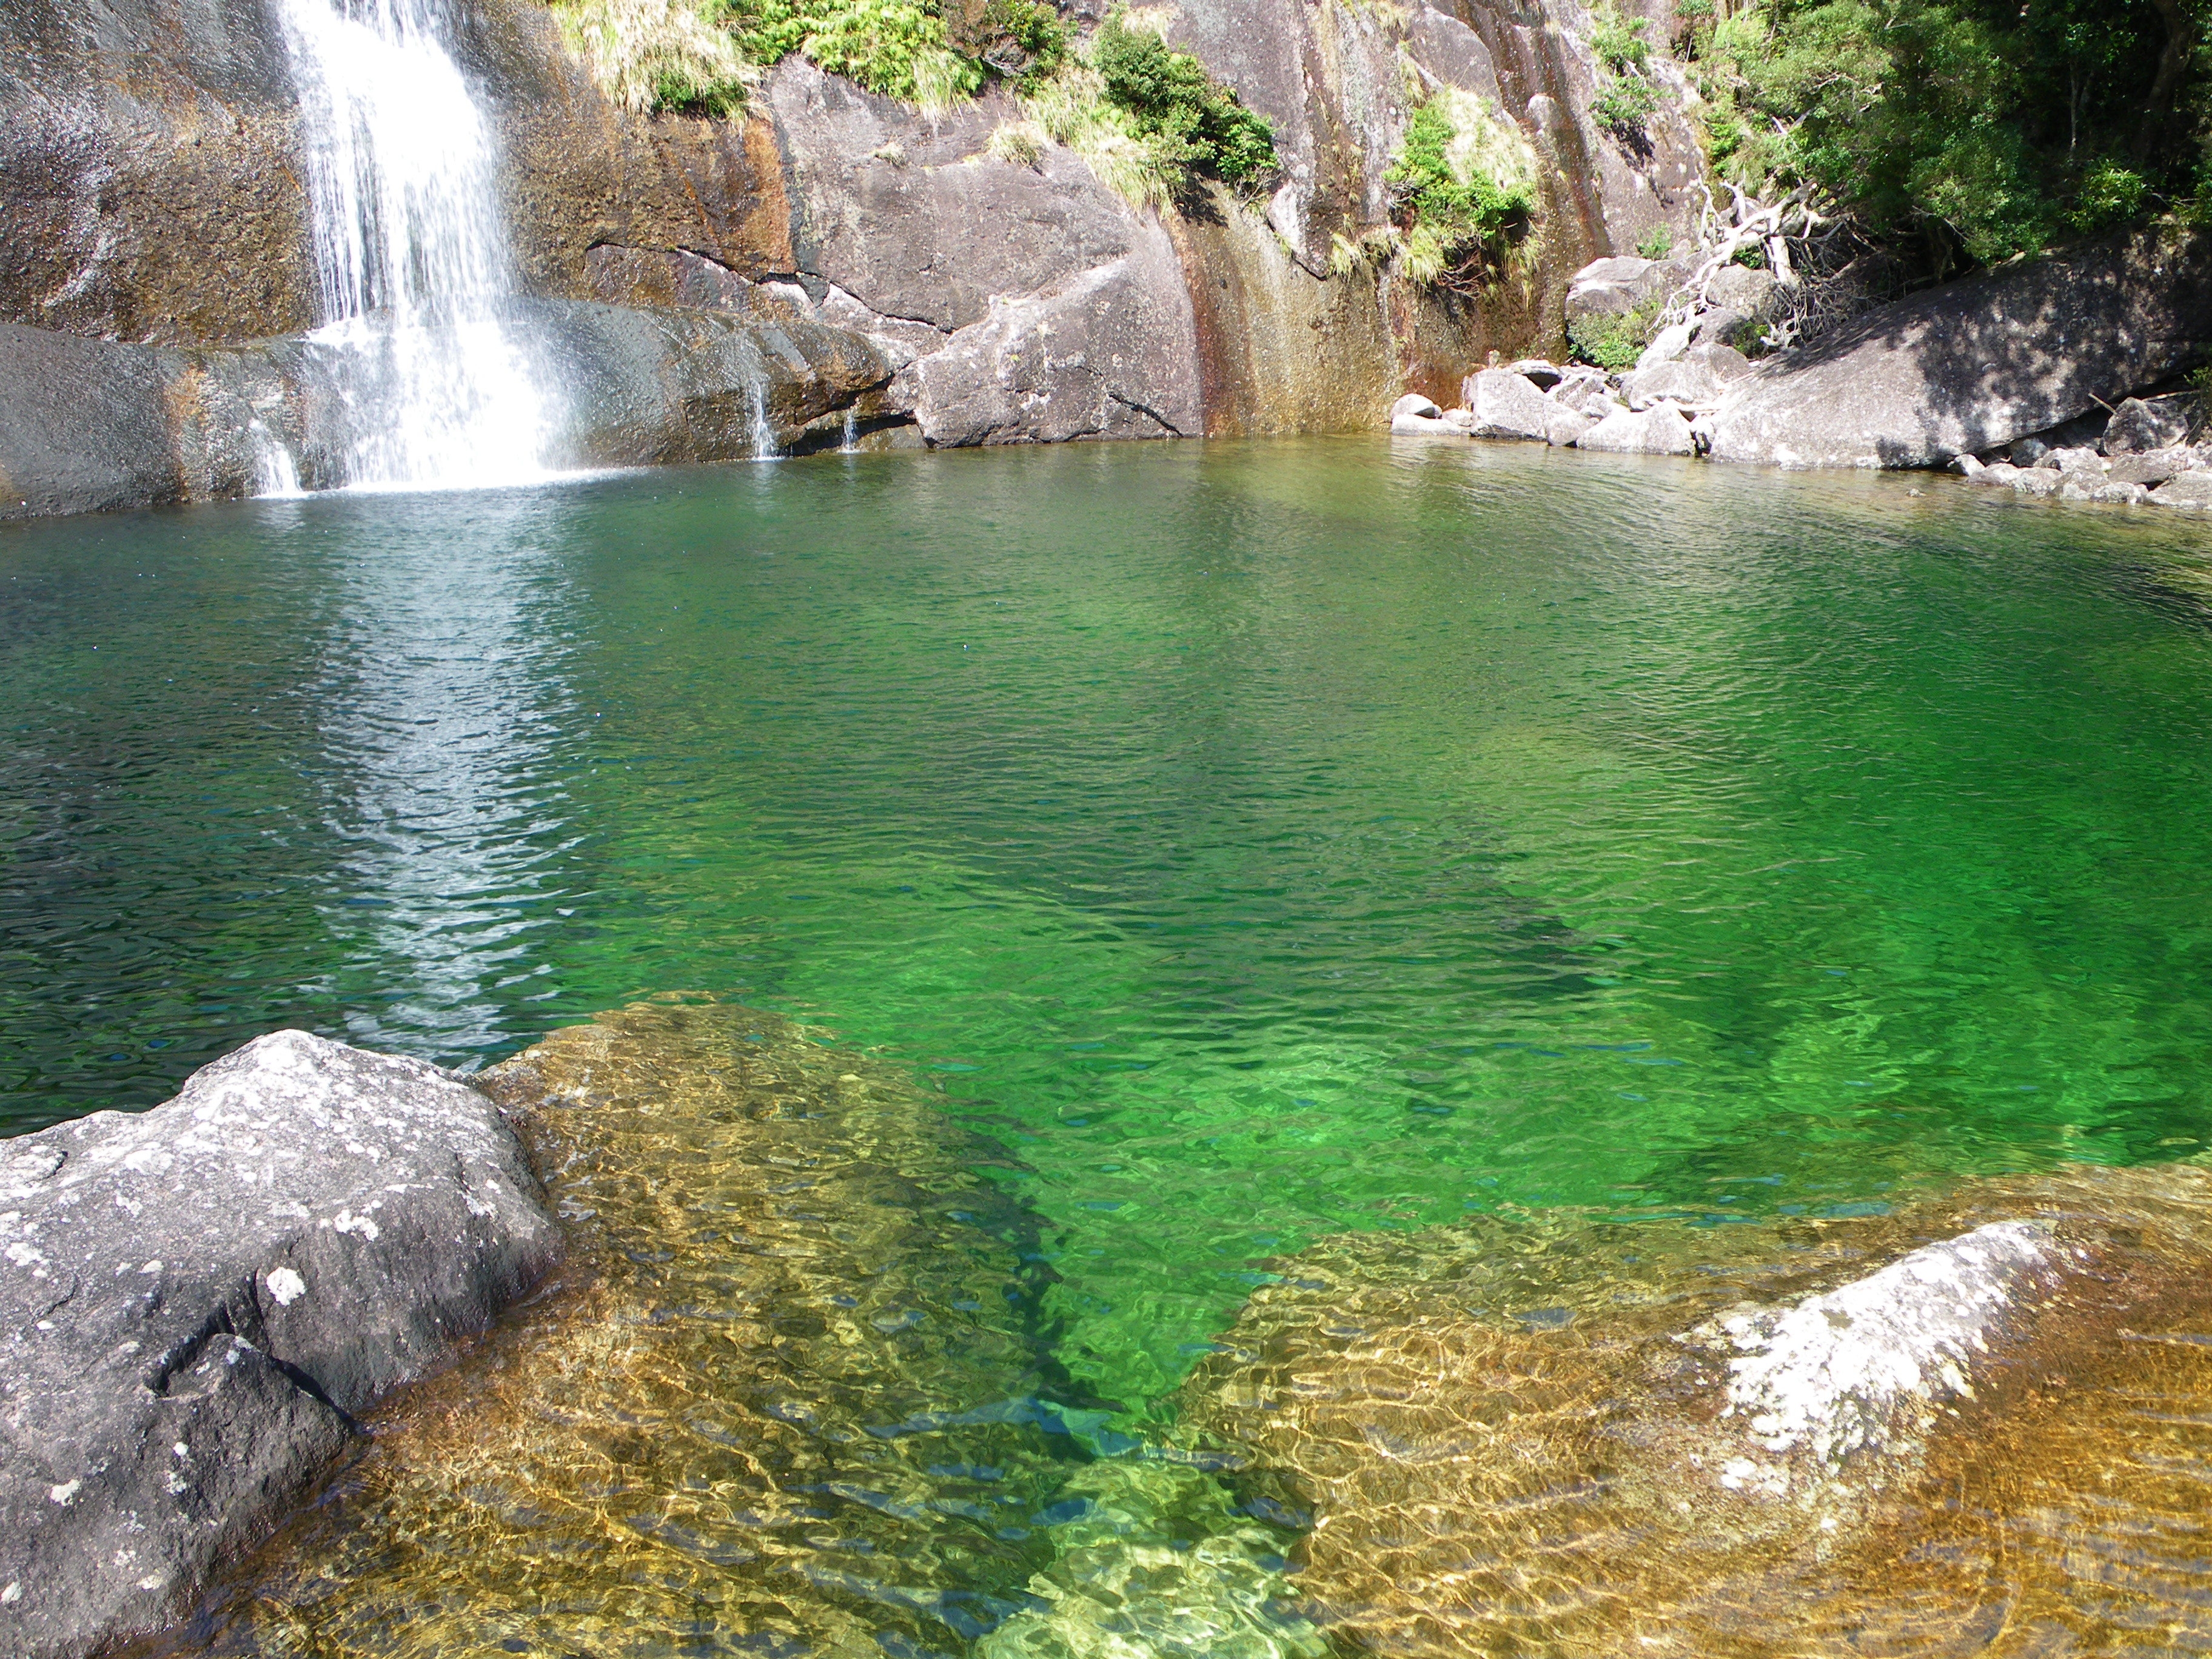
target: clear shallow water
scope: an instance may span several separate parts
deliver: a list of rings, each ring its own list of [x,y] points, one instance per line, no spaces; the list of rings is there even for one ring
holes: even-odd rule
[[[868,458],[648,475],[518,494],[305,500],[17,527],[0,537],[0,1089],[11,1129],[162,1098],[194,1065],[284,1022],[456,1064],[487,1060],[636,994],[694,988],[796,1014],[936,1088],[950,1116],[1012,1156],[994,1176],[1036,1218],[1048,1285],[1036,1316],[1070,1394],[1142,1421],[1206,1352],[1273,1259],[1322,1235],[1561,1204],[1701,1221],[1862,1206],[1922,1177],[2187,1154],[2205,1133],[2212,746],[2211,538],[2197,526],[2000,502],[1934,481],[1790,478],[1716,468],[1340,440]]]

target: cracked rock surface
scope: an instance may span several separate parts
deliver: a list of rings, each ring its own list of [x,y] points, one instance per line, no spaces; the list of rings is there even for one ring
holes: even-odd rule
[[[544,1274],[559,1253],[558,1234],[514,1135],[489,1099],[435,1066],[362,1052],[295,1030],[264,1036],[195,1073],[175,1099],[141,1115],[107,1112],[0,1144],[0,1651],[34,1659],[82,1654],[175,1618],[216,1562],[259,1539],[354,1438],[352,1417],[392,1388],[422,1376]]]

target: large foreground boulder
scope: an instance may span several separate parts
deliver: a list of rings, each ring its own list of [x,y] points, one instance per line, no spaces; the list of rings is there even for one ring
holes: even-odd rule
[[[487,1097],[441,1069],[287,1030],[261,1038],[196,1073],[175,1099],[142,1115],[104,1113],[6,1143],[0,1161],[0,1650],[27,1659],[79,1656],[176,1617],[216,1563],[261,1537],[355,1437],[353,1418],[392,1389],[429,1372],[541,1278],[558,1255],[559,1237],[516,1138]]]
[[[2057,425],[2185,368],[2212,351],[2212,236],[2148,231],[2051,259],[2014,266],[1882,307],[1832,342],[1771,360],[1733,387],[1714,418],[1713,459],[1803,466],[1935,467]]]

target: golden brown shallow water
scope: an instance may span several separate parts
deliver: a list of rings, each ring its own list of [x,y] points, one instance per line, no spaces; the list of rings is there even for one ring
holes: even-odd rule
[[[554,1036],[481,1079],[520,1122],[574,1242],[562,1281],[447,1373],[399,1399],[374,1425],[374,1444],[319,1504],[246,1566],[204,1619],[167,1647],[297,1656],[805,1654],[923,1656],[946,1651],[1108,1653],[1131,1634],[1148,1650],[1263,1658],[1318,1647],[1301,1620],[1268,1607],[1282,1585],[1261,1563],[1288,1542],[1231,1512],[1227,1491],[1206,1470],[1171,1458],[1096,1460],[1078,1439],[1103,1415],[1056,1403],[1035,1311],[1043,1280],[1031,1218],[995,1188],[1004,1157],[953,1128],[908,1073],[822,1044],[780,1016],[675,997],[627,1008]]]
[[[1979,1182],[1884,1217],[1705,1230],[1607,1227],[1559,1217],[1332,1241],[1285,1263],[1285,1282],[1259,1291],[1216,1357],[1185,1387],[1186,1425],[1217,1432],[1285,1480],[1313,1512],[1297,1580],[1331,1632],[1373,1651],[1407,1655],[2075,1654],[2212,1648],[2212,1291],[2202,1276],[2212,1237],[2212,1177],[2191,1166]],[[1898,1455],[1860,1462],[1814,1496],[1726,1492],[1713,1478],[1725,1427],[1679,1335],[1737,1304],[1787,1302],[1856,1278],[1921,1244],[2015,1218],[2038,1218],[2095,1262],[2028,1324],[2029,1340],[1991,1352],[1977,1389]]]
[[[2212,1648],[2212,1179],[2196,1166],[2062,1171],[1922,1193],[1890,1213],[1704,1229],[1553,1212],[1331,1240],[1286,1258],[1181,1393],[1182,1419],[1161,1445],[1122,1439],[1055,1373],[1039,1310],[1050,1254],[1000,1151],[957,1130],[911,1077],[756,1010],[672,997],[559,1032],[484,1079],[525,1131],[574,1242],[562,1279],[449,1371],[395,1402],[325,1498],[238,1572],[199,1622],[156,1649],[293,1656],[801,1654],[994,1659],[1315,1658],[1328,1651],[1424,1655],[2069,1654]],[[1989,1222],[2027,1218],[2081,1254],[2081,1270],[1975,1374],[1977,1390],[1902,1449],[1779,1499],[1714,1481],[1733,1431],[1712,1417],[1711,1374],[1678,1339],[1732,1306],[1787,1304]]]

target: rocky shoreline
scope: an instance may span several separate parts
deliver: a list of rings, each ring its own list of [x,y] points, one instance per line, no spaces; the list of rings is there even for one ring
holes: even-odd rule
[[[1627,373],[1530,359],[1477,371],[1462,381],[1461,405],[1446,410],[1419,393],[1401,397],[1389,413],[1396,436],[1480,438],[1804,468],[1947,470],[1972,483],[2066,501],[2202,509],[2212,505],[2212,444],[2205,444],[2205,396],[2180,378],[2212,352],[2212,250],[2196,234],[2147,232],[2058,259],[2028,264],[1871,310],[1832,341],[1754,362],[1732,343],[1771,298],[1774,279],[1759,270],[1706,294],[1646,347]],[[1571,319],[1624,316],[1677,291],[1689,272],[1683,262],[1615,257],[1592,263],[1572,279],[1566,304]]]

